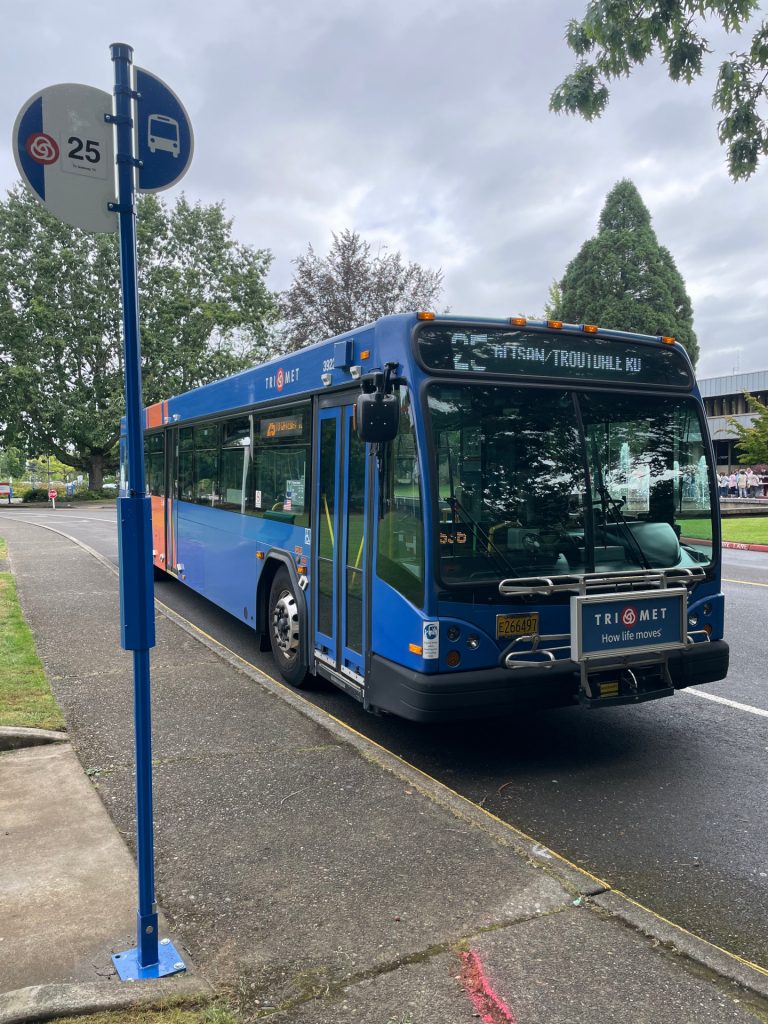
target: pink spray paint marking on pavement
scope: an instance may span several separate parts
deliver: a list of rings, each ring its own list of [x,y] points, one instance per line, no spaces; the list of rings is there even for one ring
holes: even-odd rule
[[[484,1024],[518,1024],[512,1011],[495,991],[488,980],[478,955],[473,949],[459,954],[462,966],[461,973],[461,982],[470,999]]]

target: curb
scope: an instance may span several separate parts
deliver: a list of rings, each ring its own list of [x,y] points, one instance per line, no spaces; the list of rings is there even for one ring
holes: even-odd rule
[[[768,544],[758,544],[735,542],[725,541],[721,541],[721,548],[726,549],[747,551],[768,552]],[[684,543],[695,544],[711,547],[712,543],[711,540],[700,538],[686,538],[680,538]]]
[[[167,1005],[170,1000],[208,1000],[215,994],[212,986],[202,978],[182,975],[176,977],[133,982],[129,984],[108,982],[45,985],[28,987],[0,994],[0,1024],[27,1024],[34,1021],[44,1021],[58,1017],[73,1016],[161,1003]]]
[[[52,743],[68,742],[68,734],[64,732],[24,727],[2,726],[0,730],[0,752],[14,750],[32,746],[42,745]]]
[[[727,549],[753,551],[764,552],[768,552],[768,545],[764,544],[749,544],[724,541],[720,543],[722,547]]]
[[[652,940],[662,943],[674,952],[761,997],[768,998],[768,971],[725,950],[657,915],[617,890],[612,890],[592,897],[592,903]]]

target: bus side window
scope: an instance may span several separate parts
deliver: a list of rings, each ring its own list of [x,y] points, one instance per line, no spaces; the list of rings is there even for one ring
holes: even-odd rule
[[[221,426],[221,447],[219,453],[219,492],[217,506],[228,510],[243,513],[253,513],[253,502],[250,417],[242,416],[235,419],[224,421]]]
[[[309,466],[310,458],[309,405],[302,405],[272,411],[268,414],[254,416],[253,482],[252,486],[253,504],[252,514],[285,522],[298,526],[309,526]]]
[[[207,505],[213,505],[217,496],[218,488],[217,474],[219,423],[213,423],[194,427],[194,457],[193,500],[197,503]]]
[[[164,446],[164,434],[160,433],[146,435],[144,441],[145,479],[146,493],[153,496],[163,496],[165,483],[164,478],[165,467]]]

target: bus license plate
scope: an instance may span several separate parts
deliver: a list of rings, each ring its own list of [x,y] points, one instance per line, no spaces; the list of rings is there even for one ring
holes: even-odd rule
[[[539,629],[539,612],[525,615],[496,615],[496,634],[498,639],[511,638],[536,634]]]

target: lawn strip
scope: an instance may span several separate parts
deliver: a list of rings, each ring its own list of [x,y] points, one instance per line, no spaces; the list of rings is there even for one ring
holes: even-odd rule
[[[14,576],[9,572],[0,572],[0,726],[28,727],[63,731],[65,724],[64,719],[56,703],[35,648],[34,639],[24,619],[18,600]],[[0,558],[7,557],[4,541],[0,540]]]
[[[721,522],[722,540],[730,542],[752,544],[768,544],[768,517],[723,517]],[[711,530],[708,520],[700,519],[677,520],[683,537],[711,539]]]
[[[85,1017],[70,1017],[60,1019],[56,1024],[238,1024],[238,1018],[227,1009],[221,1006],[213,1005],[199,1007],[167,1004],[152,1007],[138,1006],[123,1010],[96,1013]]]

